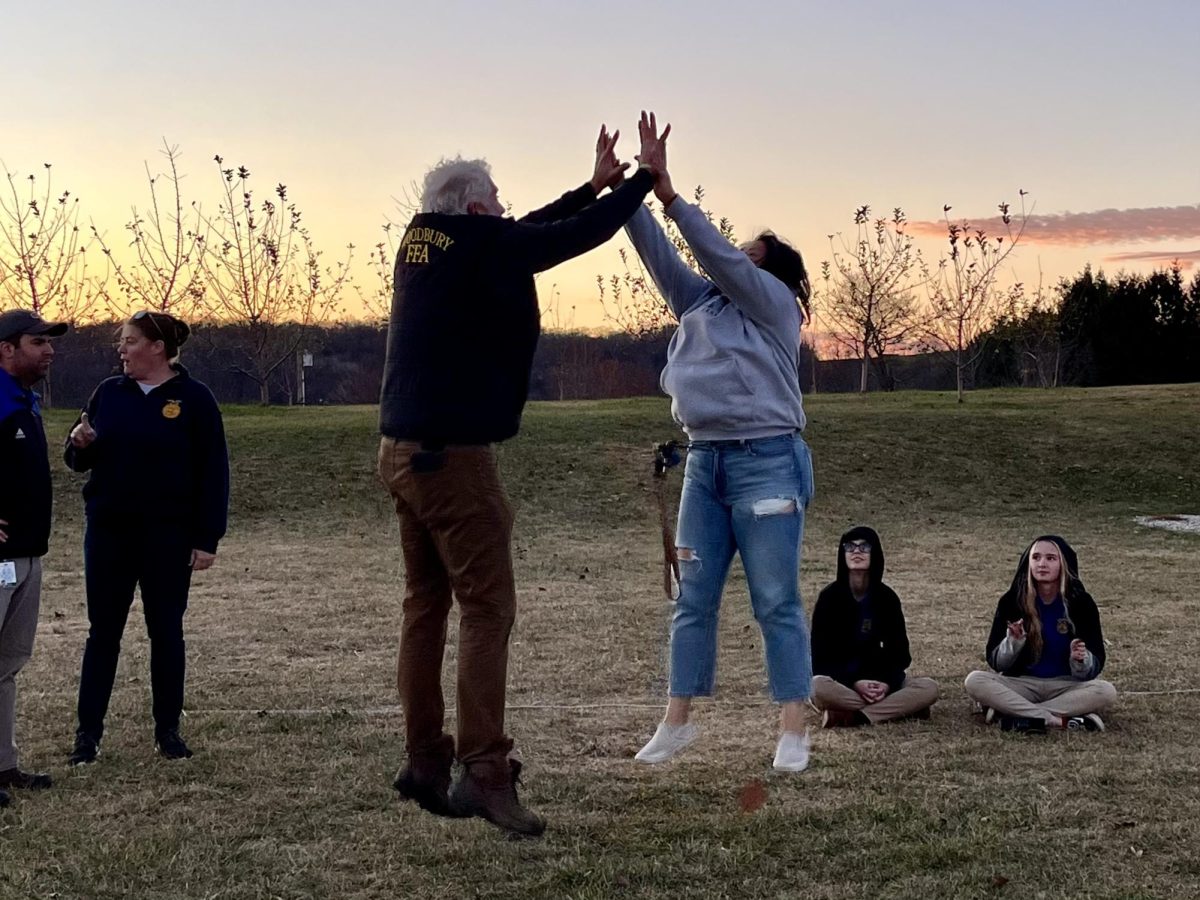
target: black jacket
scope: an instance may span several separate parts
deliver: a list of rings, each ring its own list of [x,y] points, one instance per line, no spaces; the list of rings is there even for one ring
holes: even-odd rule
[[[8,536],[7,542],[0,543],[0,560],[43,556],[47,552],[52,510],[52,486],[46,439],[36,394],[24,388],[7,372],[0,368],[0,518],[8,524],[0,526]]]
[[[466,444],[494,443],[516,435],[528,392],[531,364],[540,332],[540,317],[533,275],[608,241],[636,211],[653,184],[649,173],[641,170],[609,195],[597,200],[587,184],[520,220],[488,215],[417,214],[407,228],[397,253],[394,293],[380,403],[380,431],[396,439]]]
[[[75,471],[92,473],[83,489],[89,523],[118,527],[159,528],[181,531],[192,548],[214,553],[226,530],[229,495],[228,455],[220,410],[207,386],[190,378],[182,366],[174,365],[177,375],[145,394],[135,380],[123,375],[101,381],[85,407],[97,436],[93,443],[81,451],[66,440],[65,461]]]
[[[1031,641],[1027,639],[1023,648],[1009,667],[1001,669],[997,664],[996,651],[1007,635],[1008,624],[1022,618],[1027,634],[1031,626],[1030,618],[1020,607],[1019,598],[1022,585],[1026,583],[1030,553],[1034,545],[1041,541],[1052,541],[1058,544],[1062,552],[1062,563],[1068,567],[1067,596],[1063,598],[1067,613],[1070,639],[1082,639],[1095,660],[1090,677],[1097,677],[1105,666],[1106,656],[1104,641],[1097,606],[1079,578],[1078,560],[1076,552],[1063,538],[1055,535],[1045,535],[1035,539],[1021,556],[1011,587],[999,600],[986,646],[986,656],[989,666],[1004,675],[1017,676],[1028,674],[1028,669],[1037,662]]]
[[[821,591],[814,610],[811,637],[814,674],[828,676],[851,688],[857,680],[867,679],[885,682],[893,692],[903,685],[911,659],[905,621],[898,596],[883,581],[884,555],[878,535],[873,529],[860,526],[849,531],[839,540],[837,579]],[[871,542],[868,597],[872,615],[859,628],[859,604],[849,588],[849,572],[841,546],[848,540],[865,540]]]

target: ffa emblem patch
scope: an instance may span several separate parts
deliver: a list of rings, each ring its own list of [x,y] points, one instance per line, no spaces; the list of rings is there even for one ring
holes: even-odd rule
[[[162,407],[162,415],[168,419],[176,419],[181,413],[181,405],[179,401],[175,400],[170,400]]]
[[[872,629],[872,620],[869,618],[864,618],[862,622],[861,631],[862,634],[869,634]]]
[[[1063,618],[1058,620],[1056,627],[1059,634],[1064,635],[1068,635],[1070,628],[1069,619]]]

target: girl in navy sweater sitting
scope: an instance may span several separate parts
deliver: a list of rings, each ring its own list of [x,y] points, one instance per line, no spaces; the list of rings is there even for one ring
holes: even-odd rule
[[[1043,731],[1049,728],[1077,728],[1097,731],[1105,729],[1100,714],[1117,699],[1114,685],[1097,677],[1105,665],[1105,648],[1097,606],[1079,578],[1077,554],[1063,538],[1051,534],[1037,538],[1022,555],[1011,587],[999,600],[986,649],[987,660],[994,672],[974,671],[966,679],[965,690],[985,710],[989,723],[998,715],[1005,729]]]

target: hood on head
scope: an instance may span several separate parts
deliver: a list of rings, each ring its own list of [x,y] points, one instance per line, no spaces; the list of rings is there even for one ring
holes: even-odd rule
[[[872,528],[865,526],[856,526],[843,534],[839,540],[837,550],[837,581],[848,589],[849,573],[842,545],[849,541],[865,541],[870,543],[872,547],[868,576],[869,586],[875,586],[882,581],[885,564],[884,552],[877,532]]]
[[[1042,535],[1033,539],[1026,548],[1020,557],[1012,585],[1013,592],[1020,592],[1028,576],[1030,557],[1033,546],[1042,541],[1054,542],[1060,549],[1062,562],[1067,568],[1068,582],[1081,584],[1077,555],[1073,548],[1063,537],[1056,535]]]

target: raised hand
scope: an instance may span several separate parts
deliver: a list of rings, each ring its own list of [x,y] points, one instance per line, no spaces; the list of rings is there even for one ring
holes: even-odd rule
[[[1071,642],[1070,649],[1071,659],[1077,662],[1083,662],[1086,658],[1088,650],[1083,640],[1076,639]]]
[[[1008,628],[1007,632],[1009,637],[1016,641],[1020,641],[1026,639],[1026,634],[1022,618],[1008,624]]]
[[[70,433],[70,440],[73,446],[78,449],[83,449],[90,445],[96,438],[96,432],[90,423],[88,413],[85,411],[81,414],[80,421]]]
[[[665,208],[675,199],[676,193],[673,188],[667,168],[666,141],[671,129],[669,123],[659,136],[655,113],[642,111],[639,123],[640,152],[636,157],[641,165],[649,169],[655,178],[654,189],[656,196]]]
[[[593,189],[597,194],[605,187],[615,187],[621,183],[625,170],[629,168],[630,163],[621,163],[615,155],[614,149],[620,134],[619,129],[609,137],[606,125],[602,125],[597,139],[594,171],[590,184]]]

